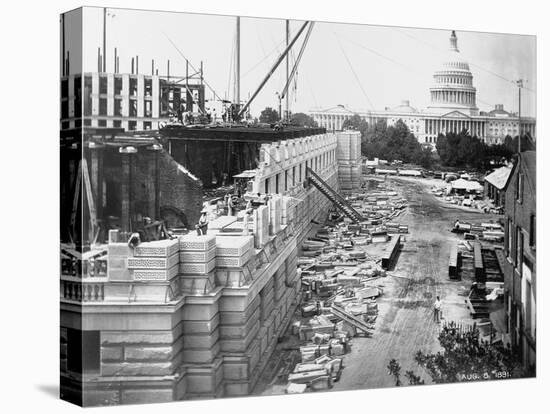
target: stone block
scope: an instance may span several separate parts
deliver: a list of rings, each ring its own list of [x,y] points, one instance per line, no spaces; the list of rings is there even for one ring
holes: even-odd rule
[[[173,371],[172,362],[166,362],[144,363],[140,362],[119,362],[115,363],[102,363],[101,368],[101,372],[102,376],[158,376],[170,375]]]
[[[207,368],[203,369],[188,369],[187,376],[187,392],[190,394],[202,394],[215,393],[217,384],[216,372],[210,369]]]
[[[206,263],[179,263],[179,272],[183,274],[207,274],[215,268],[217,260],[213,259]]]
[[[246,322],[254,313],[258,308],[260,304],[260,297],[256,295],[245,308],[244,310],[232,311],[226,311],[220,310],[220,321],[222,325],[233,325],[242,324]],[[221,300],[225,297],[223,296],[219,299]]]
[[[227,356],[223,358],[223,374],[224,380],[244,380],[249,378],[249,358],[245,356],[246,357],[237,357]]]
[[[127,344],[171,344],[181,336],[183,325],[179,324],[174,330],[168,331],[145,331],[139,332],[117,331],[101,331],[101,344],[106,346],[110,345]]]
[[[230,396],[245,396],[249,395],[251,391],[250,388],[250,383],[248,382],[226,382],[224,388],[225,386],[225,395],[229,397]]]
[[[228,226],[237,221],[237,217],[235,216],[221,216],[209,222],[208,227],[208,231],[213,230],[218,230],[223,229],[223,228]]]
[[[219,353],[220,349],[220,340],[210,348],[203,348],[183,349],[183,362],[196,364],[203,363],[209,363],[213,361]]]
[[[177,264],[168,269],[138,269],[130,270],[131,275],[132,275],[134,280],[139,281],[163,281],[170,280],[175,277],[178,273],[179,269],[179,265]]]
[[[218,312],[218,302],[216,301],[212,303],[186,303],[183,307],[182,314],[184,321],[211,321]]]
[[[119,361],[123,359],[123,351],[122,346],[111,346],[107,347],[101,347],[101,360],[104,361]]]
[[[242,256],[238,257],[234,256],[216,256],[216,267],[223,268],[236,268],[243,267],[248,261],[251,257],[254,252],[253,248],[244,252]]]
[[[254,240],[252,236],[226,236],[218,235],[216,238],[216,256],[218,257],[222,256],[224,257],[228,256],[233,257],[241,257],[246,253],[253,249]]]
[[[169,257],[132,257],[127,259],[127,265],[128,269],[168,269],[179,263],[179,254],[175,254]]]
[[[242,311],[246,309],[249,304],[249,297],[246,295],[222,295],[219,301],[219,308],[221,312]]]
[[[139,257],[169,257],[179,252],[179,239],[168,239],[166,240],[161,240],[148,242],[144,242],[134,248],[134,256]]]
[[[187,263],[207,263],[214,259],[216,255],[216,250],[217,249],[213,248],[208,250],[202,251],[180,251],[180,262]]]
[[[188,349],[199,348],[211,348],[218,341],[220,334],[219,329],[215,329],[212,333],[202,334],[187,334],[183,336],[183,344],[184,348]]]
[[[112,405],[121,403],[120,402],[119,390],[91,390],[87,389],[82,391],[82,405],[85,407],[90,407],[104,405]]]
[[[254,325],[259,321],[260,312],[259,307],[244,323],[232,325],[219,325],[220,336],[225,339],[238,338],[245,337],[250,330],[253,329]]]
[[[127,243],[110,243],[107,247],[109,256],[131,257],[135,254],[134,253],[133,249],[129,247]]]
[[[158,403],[174,401],[174,391],[171,389],[151,389],[147,388],[145,389],[127,390],[125,389],[121,390],[121,404],[137,404]]]
[[[249,371],[251,372],[255,369],[258,364],[259,363],[261,354],[260,353],[260,342],[258,338],[255,338],[251,343],[248,348],[246,352],[246,354],[249,358]]]
[[[125,346],[124,351],[124,359],[129,362],[134,361],[170,361],[173,355],[173,350],[171,346],[158,346],[154,347],[134,346]]]
[[[197,321],[183,320],[183,331],[184,335],[207,334],[213,334],[218,327],[220,322],[220,314],[216,314],[211,320]]]
[[[129,270],[127,269],[115,269],[108,267],[108,280],[111,281],[128,281],[133,280],[133,276]]]
[[[190,233],[179,238],[180,244],[180,251],[208,251],[216,246],[216,237],[213,235],[208,235],[210,234],[200,236],[195,233]]]
[[[245,352],[250,344],[255,338],[260,328],[259,320],[249,331],[244,338],[234,339],[228,339],[220,338],[221,351],[226,352]]]

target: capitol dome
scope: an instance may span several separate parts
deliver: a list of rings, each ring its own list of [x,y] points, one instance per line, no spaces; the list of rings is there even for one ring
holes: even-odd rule
[[[478,115],[479,111],[476,105],[476,89],[473,85],[473,77],[468,63],[462,56],[458,48],[457,36],[454,30],[453,30],[449,39],[449,49],[445,58],[441,66],[433,74],[434,84],[430,89],[431,103],[427,110],[443,113],[455,111],[459,111],[469,115]]]

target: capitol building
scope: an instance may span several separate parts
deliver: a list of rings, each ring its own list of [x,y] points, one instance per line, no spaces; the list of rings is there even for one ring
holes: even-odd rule
[[[380,120],[385,120],[388,126],[395,124],[398,120],[402,120],[416,137],[420,143],[434,146],[440,133],[467,131],[489,144],[503,143],[507,134],[513,137],[519,135],[519,119],[517,114],[505,111],[502,104],[497,104],[494,109],[488,112],[480,111],[476,104],[476,90],[468,62],[460,55],[456,33],[452,31],[449,41],[449,49],[442,65],[433,73],[433,83],[430,89],[431,104],[423,110],[418,110],[410,105],[409,101],[404,99],[399,106],[379,111],[356,112],[342,105],[327,109],[316,109],[308,112],[320,126],[332,130],[341,130],[345,120],[357,114],[367,121],[371,125]],[[536,119],[521,116],[521,132],[530,134],[535,139]]]

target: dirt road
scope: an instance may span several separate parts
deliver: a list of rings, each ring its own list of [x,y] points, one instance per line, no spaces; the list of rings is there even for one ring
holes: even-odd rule
[[[391,179],[409,201],[409,209],[396,220],[409,226],[409,233],[394,268],[380,285],[384,287],[384,294],[378,299],[379,313],[374,334],[371,338],[354,338],[351,352],[344,357],[345,368],[339,382],[334,384],[333,391],[343,390],[388,387],[396,385],[393,378],[388,375],[387,364],[394,357],[401,365],[403,374],[408,370],[413,370],[419,375],[423,373],[414,361],[414,354],[419,350],[432,352],[439,349],[437,338],[440,325],[433,322],[432,306],[438,294],[443,302],[443,315],[446,320],[472,322],[464,304],[465,292],[470,288],[471,280],[452,281],[448,278],[447,268],[451,244],[458,236],[449,231],[456,218],[466,221],[479,221],[498,218],[495,216],[446,205],[430,193],[428,182],[396,178]],[[428,384],[429,377],[422,375]]]

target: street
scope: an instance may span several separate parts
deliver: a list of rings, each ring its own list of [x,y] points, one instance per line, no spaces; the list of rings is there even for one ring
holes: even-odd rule
[[[439,325],[433,322],[433,306],[436,296],[440,296],[443,303],[442,309],[444,320],[473,323],[463,302],[472,280],[450,280],[447,275],[447,268],[451,243],[460,237],[449,231],[454,220],[477,221],[492,219],[499,217],[446,205],[430,193],[428,180],[391,178],[396,187],[409,202],[409,208],[396,221],[409,226],[409,231],[395,267],[379,285],[383,287],[385,293],[378,298],[379,314],[372,338],[355,337],[352,342],[351,352],[344,356],[345,369],[339,381],[334,384],[332,391],[356,389],[365,389],[395,386],[395,379],[388,374],[387,364],[393,357],[401,364],[402,382],[406,383],[404,372],[411,370],[425,379],[427,384],[431,380],[423,373],[414,360],[414,355],[418,350],[433,352],[439,349],[438,337]]]

